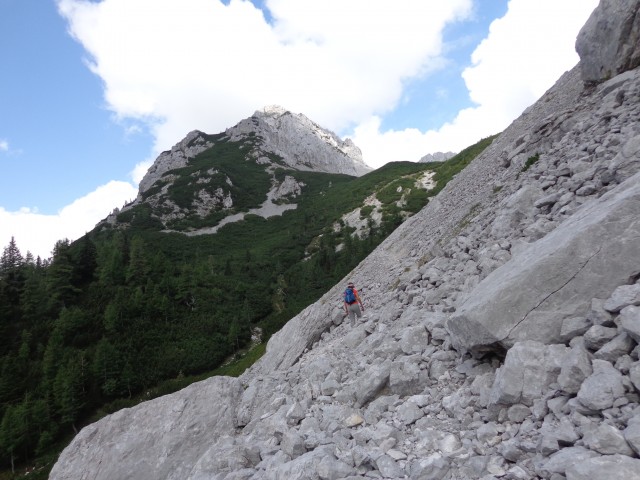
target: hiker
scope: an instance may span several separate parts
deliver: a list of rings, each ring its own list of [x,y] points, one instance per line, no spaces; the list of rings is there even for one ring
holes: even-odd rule
[[[356,289],[351,281],[347,287],[344,293],[343,297],[345,314],[349,317],[351,326],[354,326],[356,315],[359,319],[362,315],[363,310],[364,312],[364,307]]]

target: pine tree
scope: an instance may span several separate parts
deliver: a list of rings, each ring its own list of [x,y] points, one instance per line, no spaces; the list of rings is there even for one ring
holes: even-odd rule
[[[44,321],[46,319],[47,305],[47,296],[45,278],[45,273],[43,268],[39,267],[34,263],[33,265],[27,264],[25,271],[25,280],[20,301],[21,302],[23,319],[31,324]]]
[[[93,371],[94,377],[98,383],[99,387],[104,395],[111,397],[121,393],[118,387],[118,377],[122,368],[120,355],[117,350],[106,338],[100,340],[97,346],[93,361]]]
[[[287,284],[285,278],[283,274],[277,274],[276,280],[274,288],[274,292],[272,298],[272,305],[273,311],[277,314],[282,312],[286,308],[285,303]]]
[[[126,279],[127,283],[137,285],[145,285],[147,277],[150,271],[149,262],[147,255],[145,241],[140,237],[134,237],[131,242],[130,258],[128,267],[126,271]]]
[[[13,236],[8,246],[4,248],[3,254],[0,258],[0,329],[0,333],[4,336],[9,336],[12,334],[4,330],[6,325],[17,322],[20,318],[20,297],[24,283],[24,261]],[[8,338],[3,338],[2,343],[8,341]],[[2,351],[2,345],[0,345],[0,354]]]
[[[23,413],[20,405],[12,405],[6,410],[4,415],[0,424],[0,451],[10,458],[11,470],[15,474],[15,465],[16,455],[22,448],[24,442]]]
[[[127,261],[128,252],[126,251],[128,247],[125,235],[121,232],[117,232],[108,242],[101,244],[98,250],[98,264],[97,273],[100,283],[104,286],[110,287],[124,284],[125,280],[125,269]]]
[[[88,365],[85,353],[80,350],[71,354],[58,370],[53,386],[54,398],[58,414],[63,425],[71,425],[76,434],[77,430],[75,423],[85,405],[87,393],[86,386],[88,379]]]
[[[24,263],[24,259],[21,254],[14,237],[11,237],[9,245],[4,248],[2,256],[0,259],[0,277],[6,280],[10,275],[16,273]]]
[[[70,257],[70,244],[68,238],[57,242],[54,247],[52,263],[48,270],[48,275],[51,297],[56,308],[61,308],[71,304],[79,292],[78,288],[73,285],[73,275],[74,267]]]
[[[75,257],[74,266],[73,282],[75,286],[81,287],[86,285],[93,281],[94,276],[97,266],[97,250],[95,245],[90,238],[89,235],[85,235],[80,244],[80,249]]]

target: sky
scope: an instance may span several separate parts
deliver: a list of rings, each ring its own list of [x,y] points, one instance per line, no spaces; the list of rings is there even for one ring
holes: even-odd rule
[[[57,240],[80,238],[113,210],[136,198],[138,183],[160,152],[171,148],[194,129],[213,134],[223,131],[267,105],[279,105],[307,117],[361,147],[364,161],[374,169],[394,160],[416,161],[428,153],[460,150],[505,128],[580,60],[574,49],[576,35],[599,0],[287,0],[0,0],[0,248],[6,247],[13,236],[22,253],[49,258]]]

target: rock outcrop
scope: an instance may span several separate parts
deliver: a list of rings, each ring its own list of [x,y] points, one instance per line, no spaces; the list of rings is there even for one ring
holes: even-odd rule
[[[253,157],[260,157],[267,153],[279,155],[290,168],[360,176],[372,170],[363,160],[361,151],[350,139],[342,140],[333,133],[321,127],[301,114],[294,114],[281,107],[271,106],[258,111],[252,116],[227,129],[226,134],[231,141],[240,141],[250,136],[260,137],[259,151],[254,153]],[[212,147],[214,143],[202,132],[194,130],[169,150],[161,153],[142,179],[139,185],[139,199],[158,180],[168,171],[186,166],[190,159]]]
[[[640,8],[635,0],[601,0],[599,5],[594,11],[577,37],[576,48],[581,57],[582,67],[582,79],[588,83],[599,83],[625,71],[633,69],[640,65]]]
[[[242,386],[236,378],[216,377],[192,385],[174,395],[149,401],[133,409],[124,409],[85,428],[77,435],[74,441],[79,447],[67,460],[69,465],[91,463],[95,461],[90,445],[97,443],[108,445],[92,468],[91,477],[80,472],[68,473],[62,465],[62,478],[129,479],[139,478],[172,479],[197,478],[198,470],[206,470],[206,464],[218,462],[226,467],[242,465],[241,456],[247,452],[230,452],[223,458],[209,457],[209,435],[212,430],[233,431],[236,423],[236,406],[242,396]],[[182,458],[182,466],[175,466],[174,458]],[[156,429],[156,423],[161,419],[163,425],[161,430]],[[189,418],[195,421],[183,423]],[[214,404],[218,408],[209,408]]]
[[[186,166],[189,160],[193,158],[198,154],[213,146],[213,143],[205,138],[205,134],[195,129],[169,150],[161,153],[140,182],[138,199],[145,192],[168,171]]]
[[[365,315],[354,327],[342,321],[340,301],[343,281],[293,319],[269,341],[265,356],[237,380],[217,379],[193,385],[186,390],[116,414],[84,429],[62,454],[51,473],[51,479],[287,479],[569,479],[640,478],[640,257],[638,253],[638,207],[640,115],[640,69],[634,68],[585,89],[580,68],[591,60],[583,54],[580,65],[566,74],[447,186],[422,211],[410,218],[350,274],[364,298]],[[185,437],[190,430],[197,433],[192,441]],[[640,3],[618,1],[616,7]]]
[[[455,156],[455,152],[437,152],[428,154],[420,158],[419,162],[421,163],[436,162],[440,162],[445,161]]]

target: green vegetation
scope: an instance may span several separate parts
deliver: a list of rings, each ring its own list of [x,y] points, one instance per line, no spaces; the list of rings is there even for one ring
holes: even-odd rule
[[[45,478],[58,452],[81,426],[108,413],[175,390],[214,374],[238,375],[265,352],[262,344],[248,351],[252,327],[261,327],[264,341],[296,314],[319,297],[360,262],[409,215],[416,212],[490,142],[485,140],[446,162],[430,164],[406,162],[391,163],[360,178],[312,172],[278,171],[276,175],[289,175],[306,184],[294,210],[266,219],[248,214],[243,221],[226,225],[214,235],[189,236],[163,232],[164,226],[151,206],[144,203],[119,214],[115,225],[102,225],[75,242],[58,241],[51,259],[45,261],[22,255],[12,240],[0,259],[0,467],[8,470],[20,465],[44,465],[41,471],[28,478]],[[167,192],[174,203],[186,206],[198,188],[217,188],[218,183],[231,179],[234,210],[216,212],[220,217],[261,204],[270,185],[270,177],[238,153],[240,143],[225,142],[214,136],[216,148],[203,153],[184,168],[167,173],[176,179]],[[358,208],[375,191],[383,204],[381,225],[369,224],[369,235],[362,239],[351,235],[352,228],[333,229],[343,215]],[[415,186],[416,180],[427,170],[436,172],[437,189],[427,192]],[[212,219],[199,219],[186,217],[181,227],[211,226]],[[238,358],[237,362],[223,365],[230,358]],[[13,478],[9,472],[0,478]]]
[[[217,139],[214,147],[204,152],[191,161],[186,167],[168,172],[171,176],[178,176],[168,191],[168,198],[180,207],[186,209],[191,208],[193,197],[203,189],[212,195],[219,186],[230,191],[234,201],[234,211],[243,211],[260,205],[265,197],[271,185],[269,173],[265,172],[264,166],[258,164],[254,161],[245,159],[245,152],[239,148],[237,143]],[[253,145],[251,141],[241,144],[246,149]],[[218,172],[214,174],[207,174],[213,165]],[[201,178],[208,178],[208,182],[200,183]]]
[[[363,219],[370,217],[371,213],[375,210],[375,206],[371,205],[366,205],[360,209],[360,218]]]
[[[525,172],[526,171],[534,164],[539,160],[539,155],[537,152],[536,154],[528,158],[521,170],[521,172]]]

